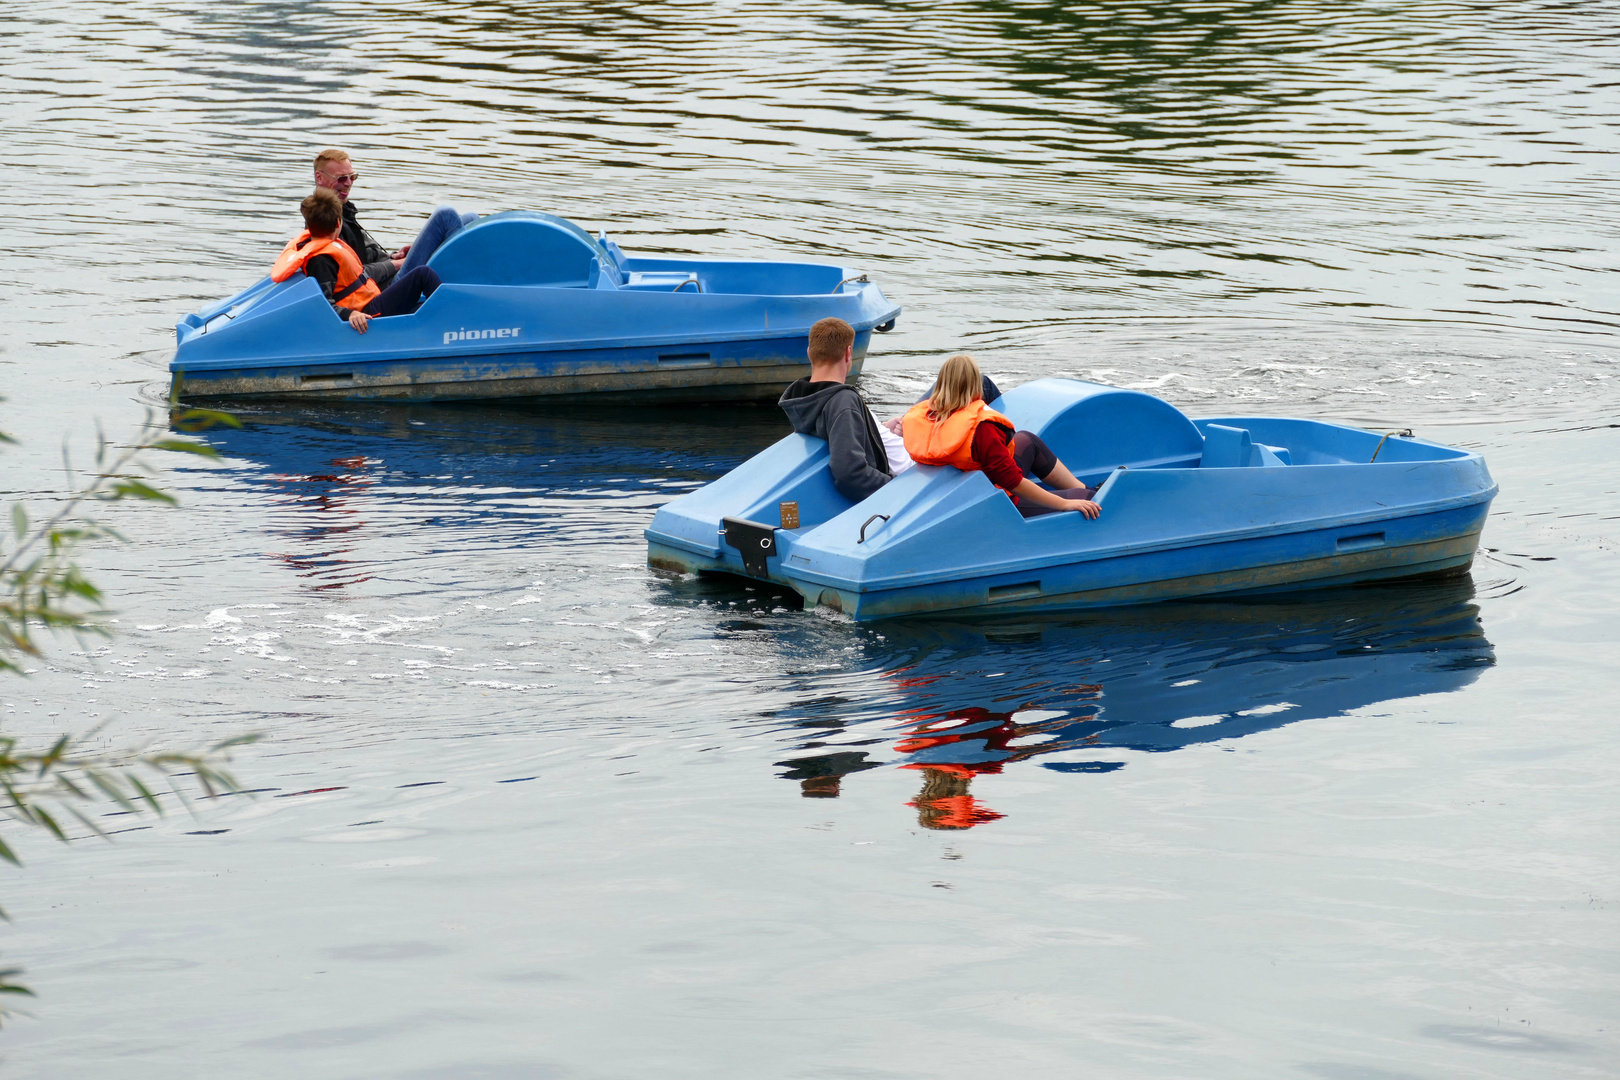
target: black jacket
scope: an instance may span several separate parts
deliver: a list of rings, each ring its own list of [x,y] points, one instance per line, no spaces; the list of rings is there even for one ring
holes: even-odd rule
[[[863,500],[893,479],[886,453],[874,419],[856,390],[846,384],[831,382],[812,383],[808,378],[802,378],[786,388],[779,402],[796,432],[824,439],[828,442],[832,479],[837,490],[855,503]]]
[[[344,201],[342,208],[342,223],[340,237],[356,254],[362,263],[366,272],[380,288],[386,288],[397,272],[389,251],[383,248],[358,222],[356,206],[351,201]]]

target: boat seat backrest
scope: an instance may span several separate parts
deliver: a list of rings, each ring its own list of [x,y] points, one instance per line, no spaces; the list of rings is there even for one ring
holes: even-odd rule
[[[611,268],[607,278],[618,278],[616,265],[589,235],[571,223],[551,215],[523,212],[509,212],[484,218],[454,233],[434,254],[428,263],[445,283],[511,286],[536,286],[594,288],[602,278],[602,262],[607,260]]]
[[[1204,452],[1204,440],[1194,423],[1168,402],[1141,392],[1075,380],[1040,379],[1005,392],[997,407],[1022,428],[1038,434],[1082,482],[1097,483],[1118,467],[1195,467]]]
[[[1205,436],[1204,452],[1198,466],[1203,468],[1276,467],[1292,464],[1290,453],[1285,447],[1272,446],[1255,441],[1249,429],[1207,421],[1200,424]]]
[[[1208,423],[1205,427],[1205,444],[1200,464],[1200,468],[1235,468],[1248,466],[1252,455],[1252,435],[1247,429]]]

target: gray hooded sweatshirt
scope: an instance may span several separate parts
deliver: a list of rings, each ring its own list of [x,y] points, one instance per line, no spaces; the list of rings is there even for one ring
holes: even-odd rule
[[[863,500],[893,479],[886,453],[874,419],[856,390],[847,384],[832,382],[812,382],[806,377],[787,386],[779,402],[796,432],[824,439],[828,442],[833,483],[839,492],[855,503]]]

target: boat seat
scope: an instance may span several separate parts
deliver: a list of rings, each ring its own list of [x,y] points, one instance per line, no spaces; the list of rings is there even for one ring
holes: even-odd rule
[[[1038,434],[1082,483],[1099,484],[1117,468],[1195,468],[1206,445],[1194,423],[1169,403],[1141,392],[1076,380],[1047,378],[1024,384],[1005,392],[999,404],[1001,410],[1019,426]]]
[[[1287,449],[1254,442],[1248,429],[1207,422],[1204,426],[1204,448],[1199,468],[1276,467],[1290,464]]]
[[[485,285],[596,288],[603,281],[616,281],[619,275],[616,262],[582,228],[552,215],[520,211],[491,215],[457,231],[436,251],[428,263],[445,283]],[[602,274],[604,260],[609,264],[609,273]]]

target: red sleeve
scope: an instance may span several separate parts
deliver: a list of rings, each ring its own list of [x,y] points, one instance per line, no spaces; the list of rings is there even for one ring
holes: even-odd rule
[[[972,457],[993,483],[1004,490],[1011,493],[1025,477],[1012,456],[1009,446],[1011,434],[998,423],[986,421],[979,424],[975,431],[972,447]]]

